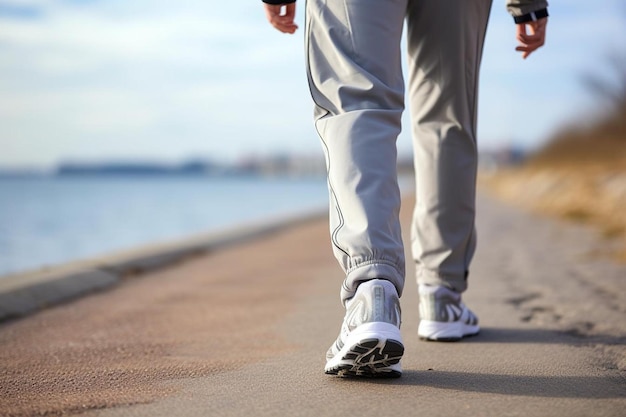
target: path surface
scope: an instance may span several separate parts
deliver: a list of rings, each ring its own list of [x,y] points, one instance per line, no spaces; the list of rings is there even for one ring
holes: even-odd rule
[[[106,416],[344,416],[348,415],[375,416],[421,415],[428,416],[623,416],[626,404],[626,268],[592,254],[600,241],[590,231],[536,217],[493,201],[483,195],[479,199],[479,247],[465,299],[482,320],[482,335],[459,343],[422,342],[415,336],[418,323],[415,282],[408,278],[403,299],[404,377],[390,381],[349,380],[323,375],[324,353],[337,334],[343,313],[337,296],[342,277],[329,250],[326,221],[315,221],[251,242],[233,247],[128,281],[116,288],[0,326],[0,416],[75,414],[87,417]],[[408,230],[410,201],[403,212],[404,231]]]

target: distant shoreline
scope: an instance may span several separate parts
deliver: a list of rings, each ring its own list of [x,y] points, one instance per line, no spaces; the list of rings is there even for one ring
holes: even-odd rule
[[[114,170],[107,171],[87,170],[77,172],[0,172],[0,180],[9,179],[44,179],[103,178],[117,178],[121,179],[144,178],[211,178],[226,179],[230,178],[235,179],[260,179],[267,178],[286,179],[291,178],[306,179],[324,178],[324,175],[318,174],[267,174],[251,172],[234,172],[212,173],[185,172],[172,170],[168,171]]]
[[[128,176],[216,176],[220,177],[237,176],[281,176],[318,177],[326,175],[325,161],[320,155],[310,156],[300,156],[278,155],[269,157],[255,158],[248,158],[229,163],[206,160],[190,160],[175,164],[170,163],[147,161],[119,161],[115,160],[95,162],[77,161],[62,162],[49,169],[35,168],[0,168],[0,178],[13,178],[59,176]]]

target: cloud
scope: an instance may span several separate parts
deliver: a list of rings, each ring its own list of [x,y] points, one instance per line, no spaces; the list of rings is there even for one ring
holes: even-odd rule
[[[298,4],[299,31],[294,37],[277,33],[265,22],[260,1],[222,2],[218,5],[204,0],[133,0],[0,0],[0,149],[0,164],[40,163],[49,164],[67,156],[145,155],[166,159],[201,153],[231,157],[242,152],[259,153],[267,149],[316,150],[319,146],[311,121],[312,107],[306,84],[303,55],[303,1]],[[484,143],[498,143],[514,135],[521,141],[535,144],[588,100],[578,82],[580,72],[597,66],[605,48],[620,47],[619,40],[624,39],[624,16],[620,0],[608,0],[590,9],[588,1],[552,2],[547,46],[524,63],[516,52],[512,20],[504,10],[504,1],[495,0],[483,63],[479,130]],[[529,126],[520,126],[520,111],[533,121]],[[404,137],[410,132],[406,123]]]
[[[0,98],[0,145],[7,151],[0,155],[0,163],[14,163],[29,160],[48,164],[65,155],[86,153],[84,142],[106,154],[137,153],[137,143],[160,150],[163,158],[197,151],[233,154],[243,149],[264,147],[263,142],[249,140],[253,136],[263,136],[270,142],[289,140],[286,135],[314,137],[310,121],[310,106],[306,89],[302,58],[302,43],[294,38],[276,43],[276,35],[264,21],[261,5],[232,3],[218,8],[205,2],[135,1],[132,5],[118,1],[77,3],[64,2],[31,1],[23,5],[40,11],[40,19],[19,19],[7,14],[0,16],[0,86],[5,93]],[[282,133],[276,131],[277,108],[300,112],[292,128]],[[286,106],[289,95],[280,88],[301,92],[300,104]],[[58,141],[58,146],[39,146],[44,142]],[[30,146],[8,146],[16,141]],[[229,137],[228,141],[220,141],[216,138]],[[203,142],[197,138],[214,138]]]

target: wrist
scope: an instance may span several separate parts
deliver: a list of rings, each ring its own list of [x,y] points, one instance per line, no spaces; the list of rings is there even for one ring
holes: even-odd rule
[[[538,10],[519,16],[514,16],[514,21],[516,24],[520,24],[537,21],[538,20],[549,16],[547,8]]]

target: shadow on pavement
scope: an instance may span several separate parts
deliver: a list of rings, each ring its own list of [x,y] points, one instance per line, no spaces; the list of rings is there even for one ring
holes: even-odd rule
[[[483,327],[479,335],[465,339],[460,343],[532,343],[555,344],[563,344],[574,345],[593,343],[600,343],[610,345],[621,345],[626,344],[626,337],[604,334],[586,334],[570,329],[531,329]]]
[[[401,379],[395,380],[392,384],[418,386],[461,391],[521,396],[557,398],[591,398],[595,399],[622,398],[626,395],[626,388],[621,378],[586,376],[545,376],[511,375],[440,371],[427,371],[405,370]]]
[[[524,375],[469,372],[453,372],[449,371],[404,369],[402,378],[387,380],[367,380],[372,383],[399,386],[418,386],[457,391],[549,398],[580,398],[595,399],[626,398],[626,385],[623,378],[619,376]],[[574,346],[580,346],[593,344],[624,345],[626,338],[612,335],[600,334],[581,336],[565,330],[551,329],[535,329],[501,328],[490,327],[481,329],[481,333],[474,337],[464,339],[460,344],[500,343],[505,344],[564,344]]]

